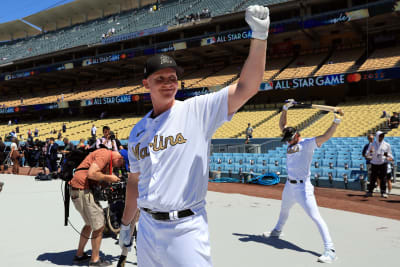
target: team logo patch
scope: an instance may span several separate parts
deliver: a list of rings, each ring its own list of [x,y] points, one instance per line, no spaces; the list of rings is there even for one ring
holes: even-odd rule
[[[160,63],[161,65],[166,64],[171,64],[173,63],[171,58],[167,56],[163,55],[161,55],[160,58]]]

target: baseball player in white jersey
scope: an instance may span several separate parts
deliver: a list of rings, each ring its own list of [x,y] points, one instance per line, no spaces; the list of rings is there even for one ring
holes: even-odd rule
[[[293,104],[294,100],[290,99],[283,107],[279,125],[283,133],[283,137],[282,141],[288,143],[287,154],[287,169],[288,177],[282,195],[282,201],[280,215],[277,223],[272,231],[263,233],[264,237],[280,237],[283,228],[288,218],[290,208],[296,203],[299,203],[310,217],[316,223],[324,243],[324,253],[318,259],[319,262],[330,263],[337,259],[335,249],[329,233],[328,227],[319,212],[314,193],[314,188],[310,180],[310,166],[312,161],[314,150],[319,147],[332,136],[341,120],[341,116],[335,114],[335,118],[330,128],[322,135],[317,137],[301,139],[299,134],[295,128],[291,127],[286,127],[287,117],[287,111]]]
[[[138,227],[137,246],[137,256],[138,266],[145,267],[161,266],[172,267],[186,266],[195,267],[203,267],[212,266],[211,260],[207,217],[205,209],[205,200],[209,176],[209,166],[210,141],[216,129],[226,121],[230,120],[232,116],[244,103],[258,92],[265,68],[266,48],[269,25],[269,9],[261,6],[250,6],[246,11],[245,19],[252,30],[252,38],[248,57],[242,69],[238,83],[227,87],[215,93],[194,97],[185,101],[174,100],[178,87],[178,78],[183,72],[168,55],[155,55],[146,61],[143,84],[150,92],[153,108],[132,130],[128,141],[130,169],[126,195],[126,204],[123,216],[119,242],[122,248],[130,245],[130,229],[129,224],[133,219],[137,206],[141,211]]]

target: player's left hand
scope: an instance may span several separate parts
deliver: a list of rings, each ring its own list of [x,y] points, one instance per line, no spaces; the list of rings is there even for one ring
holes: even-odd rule
[[[131,228],[130,224],[128,225],[121,224],[121,226],[119,236],[119,244],[121,248],[121,249],[126,248],[130,253],[132,245],[131,232]]]
[[[287,99],[285,102],[287,103],[283,106],[283,110],[288,111],[289,108],[294,106],[295,102],[295,100],[293,99]]]
[[[251,6],[250,6],[246,9],[245,18],[246,21],[250,27],[252,31],[252,38],[263,40],[266,40],[268,36],[269,27],[270,23],[269,11],[268,7],[265,7],[257,5],[253,5]]]
[[[336,124],[340,124],[341,120],[342,122],[343,116],[337,113],[334,113],[334,121],[332,121]]]

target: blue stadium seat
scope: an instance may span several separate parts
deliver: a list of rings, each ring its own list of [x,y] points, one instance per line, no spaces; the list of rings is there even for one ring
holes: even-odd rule
[[[281,158],[275,158],[277,157],[273,158],[269,158],[268,163],[268,164],[272,164],[275,165],[275,161],[277,161],[279,165],[280,161],[281,163]]]
[[[268,168],[269,168],[269,172],[276,173],[281,171],[281,168],[278,166],[273,165],[269,165]]]
[[[258,165],[257,166],[256,171],[258,174],[262,174],[264,170],[264,173],[268,173],[269,171],[269,170],[268,166]]]
[[[320,177],[323,176],[322,168],[319,168],[311,167],[311,178],[312,180],[315,176],[315,174],[318,174]]]
[[[245,159],[239,156],[234,156],[233,159],[234,164],[235,163],[239,163],[240,159],[241,160],[243,161]]]
[[[352,163],[351,168],[356,169],[360,169],[360,165],[363,164],[364,168],[365,171],[366,169],[366,164],[365,160],[352,160]]]
[[[232,172],[233,168],[233,165],[230,165],[226,163],[223,163],[221,166],[221,171],[226,172],[228,172],[230,169]]]
[[[351,171],[353,170],[347,169],[347,170],[343,168],[337,168],[337,176],[335,177],[343,179],[345,173],[346,174],[347,174],[348,179],[349,179],[351,175]]]
[[[346,163],[347,164],[348,164],[349,169],[351,167],[351,163],[349,159],[342,159],[338,158],[336,166],[339,167],[340,167],[344,168]]]
[[[216,170],[216,164],[214,163],[210,163],[209,166],[209,170],[212,171]]]
[[[224,163],[228,163],[229,157],[224,155],[222,158],[222,162]]]
[[[329,173],[332,173],[332,176],[335,177],[336,177],[336,170],[334,169],[326,168],[322,168],[322,176],[327,177],[329,176]]]
[[[333,166],[337,165],[336,164],[336,160],[330,159],[323,159],[322,162],[322,166],[326,166],[329,167],[329,163],[333,163]]]

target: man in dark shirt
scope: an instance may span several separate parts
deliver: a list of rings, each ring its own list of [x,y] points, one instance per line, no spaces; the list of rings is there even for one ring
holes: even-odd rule
[[[50,172],[53,173],[53,172],[57,172],[57,155],[58,145],[55,141],[53,137],[50,138],[50,139],[46,153],[47,167],[48,167]]]
[[[398,128],[400,120],[399,119],[398,113],[397,112],[393,112],[393,116],[391,116],[389,120],[388,125],[391,129],[396,128]]]
[[[365,145],[362,152],[362,156],[366,159],[366,166],[368,174],[368,178],[370,179],[371,175],[371,166],[370,161],[372,157],[371,155],[367,155],[366,153],[370,144],[374,141],[374,136],[373,134],[369,134],[367,137],[369,143]],[[378,184],[379,186],[379,181]]]

